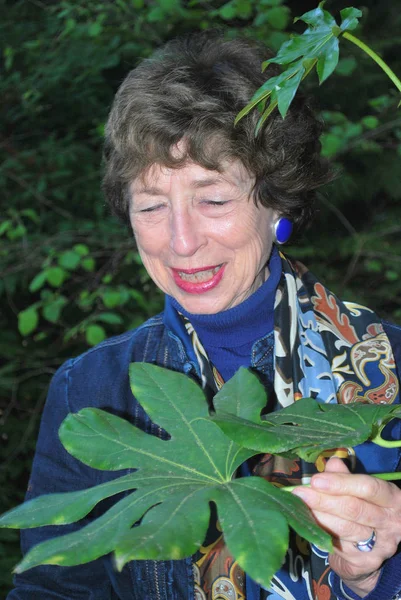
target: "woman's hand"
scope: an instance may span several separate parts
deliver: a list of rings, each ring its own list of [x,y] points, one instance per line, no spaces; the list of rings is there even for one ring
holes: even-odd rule
[[[292,492],[302,498],[311,510],[317,522],[333,536],[334,551],[329,558],[330,565],[348,587],[363,598],[373,590],[377,582],[383,562],[394,555],[401,540],[401,490],[393,483],[380,480],[369,475],[351,474],[345,465],[340,459],[333,457],[327,463],[325,472],[313,476],[311,480],[311,488],[300,487]],[[375,531],[376,540],[371,551],[364,552],[357,549],[356,542],[368,540]]]

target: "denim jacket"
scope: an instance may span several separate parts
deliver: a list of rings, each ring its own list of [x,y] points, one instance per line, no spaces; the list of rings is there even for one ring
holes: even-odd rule
[[[166,324],[162,314],[152,318],[136,330],[105,341],[77,358],[67,361],[56,373],[51,383],[44,411],[27,496],[27,500],[43,494],[78,490],[103,483],[116,477],[116,473],[92,469],[70,456],[59,442],[58,429],[67,414],[88,406],[104,409],[127,419],[148,433],[163,437],[162,429],[153,424],[133,396],[129,386],[128,371],[129,363],[136,361],[152,363],[199,378],[198,366],[195,356],[190,355],[188,348]],[[74,567],[40,566],[15,577],[15,587],[6,600],[194,600],[194,587],[191,558],[175,561],[132,561],[118,574],[114,569],[109,555],[87,564]],[[401,556],[397,555],[387,562],[378,585],[365,600],[391,600],[401,588]],[[26,530],[21,535],[23,553],[36,544],[49,538],[76,530],[87,522],[84,518],[78,525],[52,526]],[[274,350],[271,335],[257,341],[253,346],[251,366],[263,374]],[[386,324],[385,328],[392,345],[397,364],[401,366],[401,327]],[[340,600],[359,597],[341,589],[341,582],[337,579],[332,586]],[[393,452],[391,462],[394,471],[397,467],[399,457],[398,450]],[[310,600],[306,587],[302,595],[288,596],[297,600]]]

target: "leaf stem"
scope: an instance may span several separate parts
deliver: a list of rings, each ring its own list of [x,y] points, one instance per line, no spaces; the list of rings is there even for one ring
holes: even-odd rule
[[[401,472],[396,472],[394,473],[384,473],[374,474],[373,476],[380,479],[388,481],[397,480],[401,480]]]
[[[384,480],[389,481],[401,480],[401,472],[392,472],[388,473],[383,473],[369,474],[373,477]],[[280,490],[291,492],[297,488],[300,487],[311,487],[309,483],[307,484],[303,484],[291,486],[285,486],[280,488]]]
[[[377,434],[373,437],[371,439],[372,442],[379,446],[386,448],[401,448],[401,440],[387,440],[382,437],[382,433],[386,426],[386,422],[384,422],[379,428]]]
[[[367,54],[378,64],[391,80],[401,93],[401,82],[400,80],[388,65],[384,62],[382,58],[367,45],[356,37],[347,31],[346,31],[341,35],[353,43],[361,49]]]
[[[381,429],[376,436],[372,437],[370,441],[374,443],[379,446],[386,448],[401,448],[401,441],[399,440],[392,441],[386,440],[385,439],[381,437]]]
[[[302,484],[290,486],[284,486],[279,488],[280,490],[288,492],[291,492],[296,489],[300,487],[310,487],[312,486],[308,483],[309,484]]]

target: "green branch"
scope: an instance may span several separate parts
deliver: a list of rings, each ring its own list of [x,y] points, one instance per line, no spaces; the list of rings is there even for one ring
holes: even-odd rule
[[[387,75],[391,80],[401,93],[401,81],[387,64],[386,64],[381,57],[362,41],[347,31],[346,31],[341,35],[357,46],[361,49],[375,61]],[[400,100],[400,104],[397,106],[400,106],[401,102]]]

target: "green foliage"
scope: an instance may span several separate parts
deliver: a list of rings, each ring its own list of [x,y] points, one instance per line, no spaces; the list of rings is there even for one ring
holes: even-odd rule
[[[285,67],[282,73],[276,76],[270,77],[255,93],[251,100],[238,114],[235,120],[235,124],[256,107],[262,114],[255,128],[255,136],[259,133],[263,125],[277,106],[282,117],[285,117],[301,82],[315,68],[321,85],[336,69],[339,59],[339,37],[342,35],[360,47],[380,65],[401,92],[401,82],[379,56],[372,49],[349,33],[358,26],[358,21],[362,15],[361,11],[352,7],[345,8],[340,12],[341,22],[339,26],[331,14],[323,8],[325,1],[321,1],[316,8],[296,18],[293,22],[302,21],[306,24],[307,28],[302,35],[294,36],[281,46],[276,56],[265,61],[262,66],[263,71],[271,64],[275,63]]]
[[[88,562],[114,550],[116,567],[121,570],[128,561],[135,559],[177,559],[193,555],[204,541],[210,517],[209,502],[215,502],[226,543],[242,568],[261,584],[268,586],[271,578],[281,565],[288,546],[290,526],[306,539],[325,548],[331,548],[330,536],[319,528],[302,501],[260,478],[232,480],[236,469],[255,452],[230,441],[220,430],[209,416],[207,401],[200,387],[187,376],[144,363],[134,363],[129,366],[132,391],[153,421],[158,423],[170,436],[168,440],[157,438],[138,429],[122,419],[98,409],[88,408],[67,417],[60,428],[60,439],[69,453],[91,467],[104,470],[139,469],[133,473],[89,490],[41,497],[11,511],[0,519],[0,527],[35,527],[46,524],[67,524],[83,518],[100,500],[124,490],[136,489],[134,493],[119,501],[101,517],[80,530],[42,543],[31,550],[16,569],[20,572],[40,564],[74,565]],[[247,395],[235,398],[236,415],[247,414],[250,407],[266,403],[264,388],[253,374],[243,368],[231,381],[233,387],[247,388]],[[141,518],[140,526],[132,527]]]
[[[266,404],[266,391],[255,374],[242,367],[214,398],[215,416],[209,416],[208,403],[201,388],[188,376],[145,363],[132,363],[130,367],[131,390],[151,419],[170,436],[167,440],[147,434],[121,418],[95,408],[84,408],[79,413],[68,415],[60,427],[59,436],[64,447],[73,456],[90,467],[103,470],[138,469],[134,472],[83,491],[46,495],[32,500],[0,517],[0,527],[32,527],[70,524],[83,518],[102,500],[123,491],[136,490],[117,502],[104,514],[81,529],[44,542],[30,550],[15,570],[21,572],[42,564],[69,566],[86,563],[113,551],[117,569],[122,570],[126,563],[134,559],[174,560],[192,556],[204,542],[210,518],[209,502],[215,503],[225,542],[241,567],[257,582],[268,588],[272,577],[282,564],[289,541],[289,526],[305,539],[326,549],[331,549],[330,535],[319,528],[301,500],[261,478],[233,479],[236,469],[258,451],[296,456],[312,461],[329,448],[355,445],[377,435],[387,422],[401,414],[400,406],[350,405],[322,405],[310,398],[305,398],[281,411],[259,417]]]
[[[0,512],[22,501],[35,445],[38,422],[51,375],[64,359],[86,350],[94,340],[86,331],[95,325],[104,329],[106,337],[126,331],[162,309],[162,297],[154,289],[142,267],[129,233],[109,215],[99,191],[102,134],[113,95],[126,72],[165,41],[180,33],[222,26],[230,39],[240,35],[263,42],[276,51],[289,37],[293,17],[315,6],[305,0],[250,0],[246,3],[236,2],[171,1],[147,3],[142,0],[34,2],[23,0],[1,4],[0,34],[3,44],[4,69],[0,81],[0,182],[2,189],[0,216],[0,417],[3,428],[0,449]],[[343,47],[335,78],[330,78],[320,89],[308,77],[301,85],[318,99],[324,117],[326,134],[336,137],[332,145],[325,140],[325,147],[342,176],[320,197],[317,219],[299,248],[289,247],[289,253],[300,258],[340,296],[366,304],[388,318],[401,320],[401,228],[401,122],[396,110],[397,99],[384,74],[358,49],[349,43]],[[365,0],[358,34],[388,62],[396,73],[400,71],[401,16],[397,2]],[[17,535],[0,538],[0,596],[5,596],[10,583],[10,566],[19,560]],[[336,15],[348,3],[332,0],[325,5]],[[231,17],[218,12],[229,3],[235,7]],[[47,271],[60,267],[58,284]],[[341,113],[343,123],[334,120]],[[357,56],[358,76],[354,76]]]
[[[301,82],[315,66],[321,84],[333,73],[338,63],[339,57],[339,35],[348,29],[355,29],[362,14],[360,10],[348,8],[341,11],[342,22],[339,27],[330,13],[323,9],[324,2],[321,2],[318,7],[295,19],[306,23],[308,27],[302,35],[293,37],[281,46],[276,56],[264,62],[261,68],[266,69],[272,62],[287,67],[279,76],[269,77],[265,84],[259,88],[249,103],[238,115],[236,123],[255,107],[259,107],[262,113],[255,131],[256,136],[267,119],[276,106],[284,118]],[[266,107],[266,100],[270,101]]]
[[[222,389],[223,398],[216,397],[215,403],[217,410],[214,420],[228,437],[240,445],[262,453],[281,454],[294,458],[298,456],[308,462],[314,462],[324,450],[341,447],[352,447],[376,437],[381,429],[392,419],[401,417],[401,410],[399,406],[393,406],[362,404],[343,405],[333,404],[321,404],[310,398],[303,398],[294,404],[279,411],[261,416],[261,412],[267,403],[263,396],[251,396],[252,406],[246,417],[231,414],[230,407],[241,399],[237,377],[233,377]],[[242,391],[246,385],[249,376],[245,370],[237,372],[238,378],[243,378]]]
[[[39,319],[37,311],[33,305],[27,309],[19,313],[18,318],[18,326],[19,330],[22,335],[28,335],[35,330]]]

